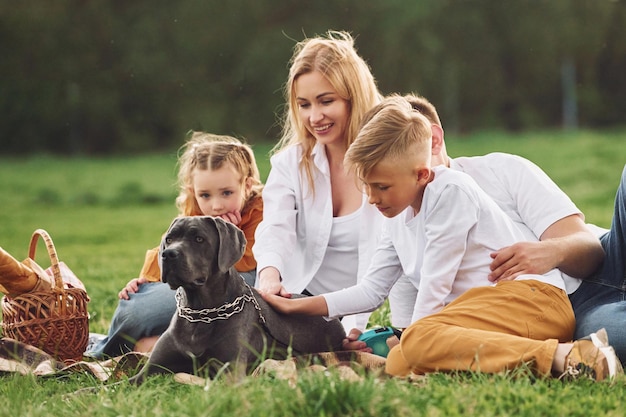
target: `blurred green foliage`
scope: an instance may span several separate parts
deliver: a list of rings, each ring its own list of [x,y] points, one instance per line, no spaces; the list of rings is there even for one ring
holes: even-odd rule
[[[561,126],[564,108],[569,108],[569,126],[597,127],[625,124],[626,80],[626,5],[624,1],[548,0],[340,0],[332,2],[297,0],[196,0],[180,1],[30,0],[26,2],[0,1],[0,46],[4,52],[0,64],[0,148],[3,154],[46,152],[69,154],[133,153],[169,149],[180,145],[189,129],[234,135],[255,142],[275,141],[279,135],[278,119],[283,107],[282,89],[294,43],[331,29],[351,31],[360,53],[369,63],[383,93],[416,91],[428,97],[439,109],[448,130],[462,133],[488,128],[515,130]]]

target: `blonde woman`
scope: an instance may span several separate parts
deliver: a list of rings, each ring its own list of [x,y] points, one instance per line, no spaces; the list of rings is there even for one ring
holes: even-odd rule
[[[258,288],[264,292],[289,297],[291,293],[315,295],[355,285],[365,272],[374,249],[383,217],[368,203],[354,176],[343,168],[344,155],[356,136],[364,114],[380,101],[381,97],[369,67],[356,51],[353,39],[349,33],[330,31],[326,35],[303,40],[296,45],[284,91],[287,104],[283,122],[283,134],[271,159],[272,166],[264,191],[264,218],[257,229],[253,251],[258,263]],[[344,327],[364,329],[368,318],[368,314],[343,319]]]

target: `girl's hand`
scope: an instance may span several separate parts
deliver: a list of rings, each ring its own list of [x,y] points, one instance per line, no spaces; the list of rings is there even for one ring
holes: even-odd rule
[[[145,278],[136,278],[130,280],[126,285],[118,294],[119,299],[129,300],[129,294],[136,293],[138,290],[140,285],[147,283],[149,281]]]
[[[223,219],[223,220],[233,224],[237,226],[241,221],[241,215],[240,211],[237,210],[237,211],[226,213],[222,215],[218,216],[218,217]]]

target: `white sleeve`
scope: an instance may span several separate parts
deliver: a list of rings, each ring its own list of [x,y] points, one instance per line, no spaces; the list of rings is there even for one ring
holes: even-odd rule
[[[255,232],[255,242],[252,249],[257,265],[257,272],[268,266],[276,267],[282,274],[296,246],[296,220],[297,216],[296,195],[299,178],[297,166],[290,166],[289,159],[280,154],[272,157],[272,166],[262,193],[263,203],[263,219],[259,224]]]
[[[406,328],[411,324],[417,296],[417,288],[413,281],[406,275],[401,276],[390,291],[388,298],[391,318],[391,325],[398,328]]]
[[[425,247],[421,272],[421,277],[412,321],[416,320],[439,311],[444,307],[446,298],[450,294],[460,266],[466,252],[469,232],[478,221],[479,209],[477,202],[457,185],[446,185],[440,194],[430,204],[424,220],[425,234]]]
[[[493,168],[499,172],[494,172],[494,176],[504,182],[504,188],[510,192],[522,222],[533,231],[536,237],[540,238],[547,228],[557,221],[573,214],[578,214],[584,221],[584,215],[572,201],[544,171],[531,161],[515,155],[508,155],[508,158],[502,158],[502,164]]]
[[[402,274],[402,268],[395,248],[384,227],[380,240],[367,272],[361,281],[354,286],[323,295],[326,301],[330,318],[365,312],[369,312],[378,308],[386,299],[392,286]]]

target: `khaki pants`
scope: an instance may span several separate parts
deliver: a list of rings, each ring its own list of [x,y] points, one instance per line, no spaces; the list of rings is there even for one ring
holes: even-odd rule
[[[391,350],[387,359],[386,372],[394,376],[405,376],[412,372],[418,374],[440,371],[468,370],[492,373],[513,369],[527,363],[538,375],[549,375],[558,343],[572,341],[575,324],[573,310],[565,292],[553,286],[534,280],[520,280],[499,283],[495,286],[470,289],[438,313],[426,317],[411,324],[402,335],[400,344]]]

